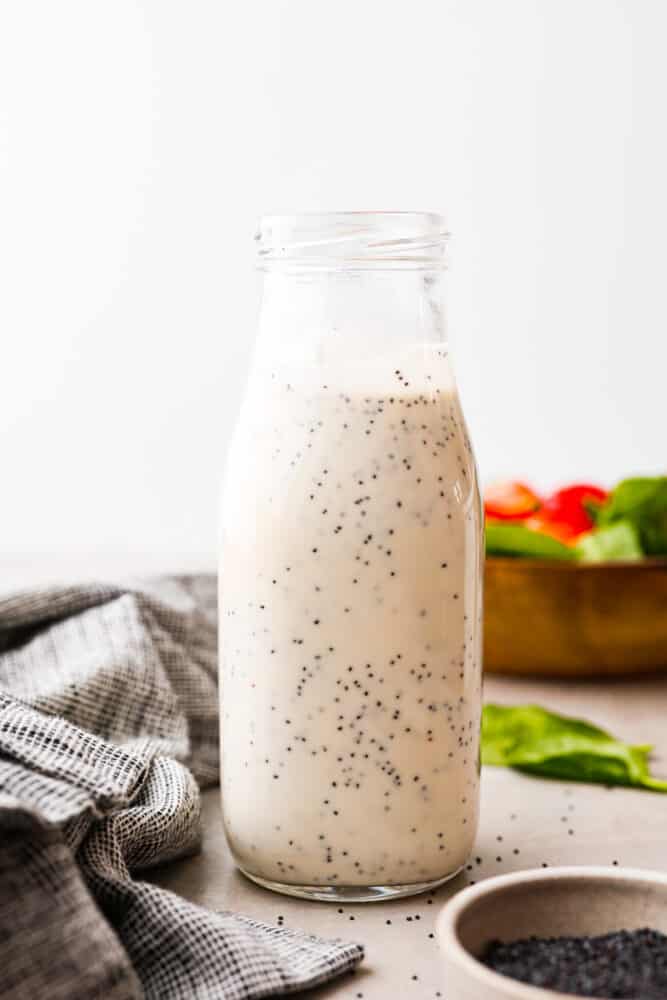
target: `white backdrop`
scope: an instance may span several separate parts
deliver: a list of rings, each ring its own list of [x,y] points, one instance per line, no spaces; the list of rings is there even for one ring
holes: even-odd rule
[[[1,0],[0,5],[0,550],[7,564],[22,557],[107,561],[124,554],[172,567],[205,565],[215,558],[217,480],[244,380],[258,302],[251,250],[255,219],[262,212],[336,208],[444,209],[451,228],[450,325],[460,385],[484,480],[505,473],[547,485],[578,476],[609,481],[622,475],[665,468],[667,345],[664,235],[667,231],[667,147],[665,114],[667,5],[657,0],[116,0]]]

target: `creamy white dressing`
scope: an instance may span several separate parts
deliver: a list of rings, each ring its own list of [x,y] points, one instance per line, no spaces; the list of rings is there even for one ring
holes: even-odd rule
[[[477,823],[481,637],[480,530],[475,467],[445,351],[428,345],[366,368],[260,367],[254,372],[229,458],[222,516],[221,581],[222,800],[226,833],[238,863],[253,875],[284,884],[342,886],[396,885],[438,880],[462,867],[471,849]]]

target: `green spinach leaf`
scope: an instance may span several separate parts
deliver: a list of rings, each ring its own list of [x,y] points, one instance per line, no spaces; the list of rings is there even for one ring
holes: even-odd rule
[[[529,529],[521,525],[500,523],[487,521],[486,526],[486,551],[488,555],[515,556],[513,557],[528,556],[534,558],[569,560],[577,558],[576,550],[564,544],[552,537],[543,533]]]
[[[585,721],[552,713],[538,706],[506,707],[487,703],[483,710],[482,733],[482,764],[508,766],[539,776],[569,780],[644,788],[667,793],[667,782],[653,777],[649,770],[648,760],[651,750],[650,746],[631,746],[616,740],[605,731]]]

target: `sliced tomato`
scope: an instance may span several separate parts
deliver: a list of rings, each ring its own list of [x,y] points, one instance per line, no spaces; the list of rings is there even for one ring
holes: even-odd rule
[[[523,523],[526,528],[549,536],[565,544],[571,544],[574,539],[578,539],[579,535],[574,535],[569,527],[558,522],[543,518],[540,510],[536,513],[525,520]]]
[[[492,484],[485,490],[485,513],[490,519],[507,520],[522,520],[528,517],[540,507],[541,499],[530,487],[523,483],[514,481],[506,481]]]
[[[602,504],[607,498],[608,492],[592,484],[577,484],[555,492],[546,498],[539,512],[540,525],[537,529],[548,533],[562,541],[572,541],[595,526],[587,505]]]

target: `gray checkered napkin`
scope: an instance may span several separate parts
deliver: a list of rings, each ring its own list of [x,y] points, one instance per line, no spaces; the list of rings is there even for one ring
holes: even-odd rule
[[[128,1000],[141,997],[241,1000],[292,993],[322,983],[354,967],[364,955],[360,945],[325,940],[230,913],[204,910],[165,890],[134,878],[136,872],[195,851],[199,847],[200,789],[218,781],[215,585],[213,577],[169,579],[127,586],[100,584],[42,589],[0,598],[0,997],[15,1000]]]

